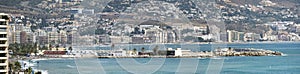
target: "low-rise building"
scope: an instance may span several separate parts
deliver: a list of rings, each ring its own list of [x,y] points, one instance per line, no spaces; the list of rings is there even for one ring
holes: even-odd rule
[[[173,56],[177,57],[182,56],[186,56],[192,54],[190,52],[192,51],[188,50],[183,50],[180,48],[176,48],[175,50],[172,48],[168,48],[166,52],[167,52],[166,55],[167,56]]]

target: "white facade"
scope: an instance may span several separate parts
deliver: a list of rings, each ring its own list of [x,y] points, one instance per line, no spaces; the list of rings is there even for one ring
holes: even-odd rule
[[[8,30],[9,18],[8,14],[0,13],[0,30],[1,28],[0,33],[0,74],[8,74],[8,68],[9,70],[8,65],[8,55],[9,57],[8,52],[8,40],[7,35],[8,31],[7,33]]]
[[[182,56],[182,52],[181,48],[177,48],[175,51],[175,55],[173,56]]]
[[[126,51],[122,50],[117,50],[113,52],[113,56],[126,56]]]

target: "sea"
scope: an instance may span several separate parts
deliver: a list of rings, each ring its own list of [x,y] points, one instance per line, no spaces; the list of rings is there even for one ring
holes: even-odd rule
[[[146,51],[152,51],[153,48],[157,47],[161,49],[172,48],[180,48],[196,52],[203,51],[209,51],[213,50],[217,48],[225,48],[229,47],[234,48],[248,48],[263,49],[277,51],[284,53],[284,56],[244,56],[228,57],[196,58],[101,58],[62,58],[34,59],[28,62],[31,64],[35,71],[40,70],[44,73],[51,74],[172,74],[176,73],[183,74],[300,74],[300,42],[271,42],[269,43],[239,43],[227,44],[223,43],[201,44],[144,44],[129,44],[115,45],[112,47],[101,47],[103,46],[96,47],[92,47],[89,49],[98,50],[107,50],[112,49],[125,48],[128,50],[135,48],[138,50],[144,47]]]

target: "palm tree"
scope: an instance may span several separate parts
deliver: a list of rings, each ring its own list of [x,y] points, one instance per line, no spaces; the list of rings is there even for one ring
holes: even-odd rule
[[[71,46],[67,49],[71,51],[73,50]]]
[[[34,52],[35,56],[37,56],[38,50],[36,49],[32,52]]]
[[[70,50],[70,54],[71,53],[73,49],[72,48],[71,46],[67,49]]]
[[[20,69],[21,71],[21,64],[19,62],[15,62],[14,65],[14,67],[13,67],[15,71],[19,72],[18,73],[19,74]]]
[[[13,74],[12,70],[13,71],[15,71],[14,66],[13,64],[9,62],[9,74]]]
[[[32,72],[32,68],[30,66],[27,70],[26,68],[25,74],[31,74]]]
[[[12,50],[12,51],[14,55],[17,51],[17,47],[16,44],[10,44],[8,48],[8,50]]]
[[[56,46],[56,51],[58,51],[59,45]]]
[[[136,55],[137,49],[135,47],[133,50],[134,55]]]
[[[49,50],[51,50],[52,46],[53,45],[49,44],[48,49]]]
[[[144,53],[145,52],[145,48],[143,47],[142,46],[141,51]]]
[[[49,49],[45,46],[44,46],[40,49],[44,50],[48,50]]]

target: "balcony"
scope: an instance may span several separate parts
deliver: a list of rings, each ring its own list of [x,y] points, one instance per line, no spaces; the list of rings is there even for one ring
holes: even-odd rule
[[[2,25],[6,26],[7,24],[8,23],[4,20],[0,20],[0,25]]]
[[[6,62],[4,63],[0,63],[0,66],[7,66],[9,64]]]
[[[0,32],[7,32],[7,28],[0,27]]]
[[[8,61],[6,60],[0,60],[0,66],[7,66],[8,65]]]
[[[0,27],[7,27],[7,25],[0,25]]]
[[[8,59],[8,57],[0,57],[0,59]]]
[[[0,40],[0,45],[7,45],[7,40]]]
[[[0,47],[8,47],[8,44],[0,44]]]
[[[1,74],[3,72],[7,72],[7,69],[0,69]]]
[[[7,38],[1,38],[0,36],[0,40],[7,40]]]
[[[0,53],[8,53],[7,47],[0,47]],[[0,63],[1,63],[1,62],[0,61]]]
[[[8,53],[8,51],[7,50],[3,51],[0,50],[0,53]]]

